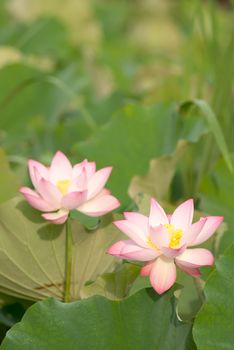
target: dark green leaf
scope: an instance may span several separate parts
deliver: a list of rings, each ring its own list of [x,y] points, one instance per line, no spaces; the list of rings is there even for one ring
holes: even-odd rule
[[[233,198],[234,188],[234,175],[228,170],[224,161],[220,160],[213,171],[210,175],[204,177],[201,185],[200,194],[201,201],[200,206],[202,210],[211,215],[223,215],[227,224],[228,229],[224,234],[219,236],[219,247],[215,247],[218,252],[222,252],[226,248],[232,243],[234,242],[234,202]]]
[[[100,295],[104,296],[109,299],[122,299],[127,296],[128,293],[131,286],[136,279],[139,274],[140,266],[126,262],[117,267],[115,271],[110,273],[106,273],[101,276],[99,276],[95,282],[89,284],[83,288],[81,293],[81,297],[84,298],[94,295]]]
[[[70,213],[72,219],[75,219],[82,223],[88,230],[93,230],[97,228],[99,223],[100,223],[100,218],[98,217],[90,217],[82,213],[77,211],[78,210],[72,210]]]
[[[21,348],[25,350],[72,350],[76,349],[83,350],[90,350],[94,349],[101,350],[107,349],[116,350],[122,349],[127,350],[179,350],[188,350],[192,344],[190,333],[191,325],[181,323],[176,319],[175,308],[175,301],[172,290],[167,292],[162,296],[158,296],[153,289],[147,289],[135,294],[127,299],[122,301],[111,301],[100,296],[94,296],[88,299],[68,304],[64,304],[53,299],[49,299],[45,301],[36,303],[28,310],[20,323],[12,327],[2,344],[1,350],[5,350],[9,349],[14,350]]]
[[[230,154],[225,140],[224,135],[218,120],[216,116],[209,105],[204,101],[202,100],[194,100],[186,102],[181,106],[180,111],[183,114],[188,113],[188,111],[192,108],[196,107],[198,109],[198,113],[204,118],[205,122],[209,129],[212,133],[214,137],[218,147],[226,162],[227,166],[228,166],[230,171],[233,171],[233,166]]]
[[[67,34],[65,26],[55,17],[41,17],[32,22],[27,24],[20,32],[18,36],[14,38],[14,42],[11,43],[17,48],[27,54],[43,55],[57,59],[64,57],[68,51]]]
[[[149,160],[169,151],[174,145],[174,139],[166,137],[171,133],[171,128],[173,123],[173,119],[169,108],[164,106],[144,107],[137,105],[128,105],[114,116],[109,123],[98,129],[92,138],[88,141],[77,145],[77,151],[81,153],[83,158],[94,159],[100,168],[111,164],[114,168],[113,173],[108,184],[115,194],[121,201],[124,206],[128,203],[127,188],[130,180],[135,174],[143,175],[147,168]]]
[[[216,271],[213,272],[210,278],[207,282],[205,289],[206,302],[196,318],[193,331],[194,337],[199,350],[232,350],[234,342],[234,331],[233,333],[234,322],[234,248],[233,244],[216,263]]]

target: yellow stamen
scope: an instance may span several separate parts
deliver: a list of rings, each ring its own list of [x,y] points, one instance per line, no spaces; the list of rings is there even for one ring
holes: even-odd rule
[[[65,179],[67,180],[61,180],[57,182],[57,186],[59,190],[60,190],[63,195],[65,195],[66,194],[71,183],[71,180]]]
[[[164,224],[163,226],[167,229],[169,234],[173,234],[174,230],[174,226],[171,224]]]
[[[164,224],[164,226],[167,230],[171,237],[170,238],[169,247],[171,248],[175,248],[179,247],[180,243],[180,241],[183,235],[183,231],[180,229],[175,229],[173,225],[171,224]]]
[[[159,251],[159,249],[155,243],[154,243],[150,237],[147,238],[147,243],[149,246],[151,248],[157,251]]]
[[[173,230],[173,232],[170,239],[169,246],[171,248],[175,248],[179,247],[181,238],[182,238],[183,234],[182,230],[180,229],[176,230]]]
[[[183,231],[180,229],[175,229],[173,225],[171,224],[164,224],[163,226],[167,229],[167,233],[169,234],[170,239],[169,243],[169,247],[173,249],[179,248],[181,239],[183,235]],[[160,251],[159,247],[154,243],[150,237],[148,237],[147,240],[147,244],[148,244],[150,248],[155,250]],[[155,234],[157,234],[156,232]]]

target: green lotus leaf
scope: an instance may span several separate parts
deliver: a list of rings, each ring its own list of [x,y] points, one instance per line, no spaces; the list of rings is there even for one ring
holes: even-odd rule
[[[59,300],[63,300],[64,292],[65,268],[65,227],[62,225],[55,225],[49,224],[42,220],[39,213],[33,209],[25,202],[17,198],[15,198],[0,205],[0,292],[24,299],[39,300],[49,297],[53,297]],[[100,225],[95,231],[89,232],[78,221],[73,221],[72,267],[71,276],[71,300],[76,300],[80,298],[81,290],[88,281],[93,281],[101,274],[112,271],[116,263],[116,259],[106,254],[107,248],[121,237],[120,232],[111,224],[112,216],[106,216]]]
[[[122,349],[127,350],[153,350],[157,349],[170,350],[183,350],[194,349],[193,343],[190,332],[191,328],[191,324],[186,324],[181,322],[176,318],[175,309],[175,300],[172,289],[162,296],[157,295],[153,289],[147,289],[135,294],[127,299],[120,301],[112,301],[100,296],[96,296],[83,300],[74,302],[69,304],[65,304],[51,298],[37,303],[28,309],[21,322],[12,327],[8,333],[0,348],[1,350],[5,350],[9,349],[14,350],[21,348],[25,350],[72,350],[76,349],[83,350],[90,350],[94,349],[101,350],[107,349],[116,350]]]
[[[199,350],[232,350],[234,342],[234,335],[233,331],[234,321],[234,245],[226,250],[225,254],[218,259],[216,263],[216,269],[212,274],[206,284],[205,291],[206,301],[195,320],[193,332],[195,341]]]
[[[138,265],[125,262],[121,265],[117,267],[115,271],[110,273],[106,273],[98,277],[96,281],[87,285],[82,288],[81,295],[82,298],[86,298],[93,295],[100,295],[104,296],[109,299],[121,299],[127,296],[132,284],[136,279],[139,274],[140,270],[140,266]]]
[[[0,203],[10,199],[11,198],[15,196],[19,187],[19,180],[17,176],[11,170],[5,153],[3,149],[0,148],[0,182],[1,186],[0,195]]]

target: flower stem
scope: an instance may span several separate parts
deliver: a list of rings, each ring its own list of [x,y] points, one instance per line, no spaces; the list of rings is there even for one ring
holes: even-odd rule
[[[198,296],[199,299],[202,304],[204,301],[204,296],[203,292],[205,283],[204,282],[201,278],[197,277],[193,277],[193,279],[196,289]]]
[[[72,240],[72,235],[71,220],[69,217],[66,222],[66,265],[65,270],[66,268],[65,281],[65,287],[64,298],[64,302],[70,302],[70,295],[71,275],[71,260]]]

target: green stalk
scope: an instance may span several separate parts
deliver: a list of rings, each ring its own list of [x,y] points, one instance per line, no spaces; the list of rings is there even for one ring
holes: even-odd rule
[[[69,217],[68,220],[66,222],[66,266],[65,283],[64,302],[68,303],[69,301],[70,303],[70,295],[71,275],[71,261],[72,241],[72,235],[71,220]]]
[[[195,286],[198,296],[199,299],[202,304],[204,301],[204,296],[203,292],[205,283],[203,280],[198,277],[193,277],[193,279]]]

